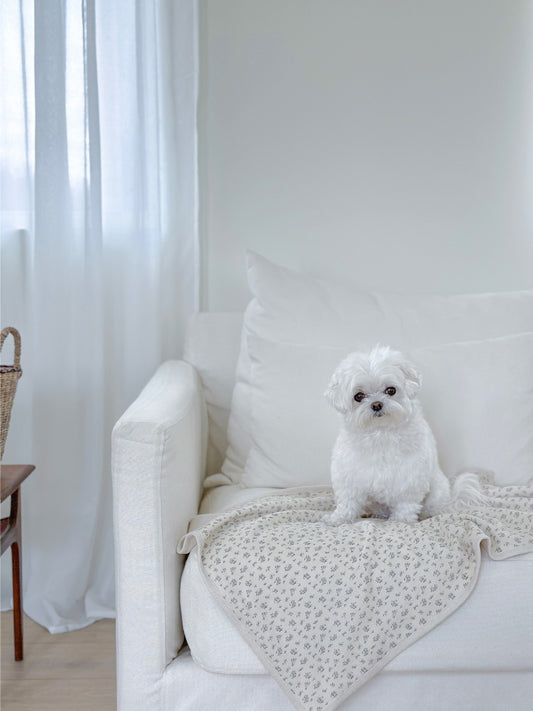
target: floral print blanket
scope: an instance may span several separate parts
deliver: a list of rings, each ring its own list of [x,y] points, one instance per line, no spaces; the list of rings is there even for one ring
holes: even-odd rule
[[[337,527],[326,526],[321,519],[325,512],[334,508],[331,488],[294,489],[267,496],[207,519],[205,525],[185,535],[177,550],[185,554],[198,544],[203,574],[213,594],[273,677],[277,680],[297,709],[308,711],[332,711],[399,653],[455,611],[474,590],[481,562],[480,545],[495,560],[533,551],[533,486],[499,487],[485,485],[485,492],[490,498],[490,506],[434,516],[413,525],[370,518]]]

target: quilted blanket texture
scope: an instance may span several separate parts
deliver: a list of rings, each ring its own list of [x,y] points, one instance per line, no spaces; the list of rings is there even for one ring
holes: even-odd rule
[[[298,709],[309,711],[332,711],[399,653],[455,611],[474,590],[481,562],[481,544],[494,560],[533,551],[533,486],[500,487],[484,486],[490,506],[443,514],[412,525],[371,518],[333,528],[321,522],[323,514],[334,507],[332,491],[324,488],[294,489],[261,498],[207,519],[204,525],[182,537],[177,551],[185,554],[198,544],[202,571],[215,597],[268,670]]]

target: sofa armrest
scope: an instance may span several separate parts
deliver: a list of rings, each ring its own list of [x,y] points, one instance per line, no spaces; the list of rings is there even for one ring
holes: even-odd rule
[[[166,361],[158,370],[139,396],[114,426],[112,438],[112,463],[117,625],[117,682],[120,708],[132,711],[146,707],[142,702],[146,691],[153,695],[166,665],[174,658],[183,642],[179,595],[180,580],[185,558],[176,553],[177,541],[187,530],[188,520],[198,512],[205,467],[206,433],[207,429],[204,398],[198,376],[193,366],[182,361]]]

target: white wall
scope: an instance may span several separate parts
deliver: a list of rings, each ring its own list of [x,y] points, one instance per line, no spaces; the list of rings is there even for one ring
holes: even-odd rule
[[[533,286],[533,1],[524,0],[202,0],[201,7],[200,169],[201,227],[203,246],[203,307],[210,310],[240,310],[248,301],[244,264],[245,249],[252,248],[285,265],[343,279],[352,278],[364,288],[428,291],[469,291],[525,288]]]

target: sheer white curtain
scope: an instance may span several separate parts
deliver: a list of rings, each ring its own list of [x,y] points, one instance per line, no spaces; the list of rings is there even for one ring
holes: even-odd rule
[[[1,0],[0,11],[1,102],[2,326],[13,325],[21,330],[23,375],[15,401],[4,463],[35,463],[36,471],[22,487],[24,611],[53,632],[81,627],[100,617],[114,616],[113,562],[110,469],[110,435],[113,424],[163,359],[180,355],[185,317],[198,307],[197,181],[196,176],[197,13],[196,0]],[[10,607],[11,585],[8,555],[2,559],[2,608]]]

